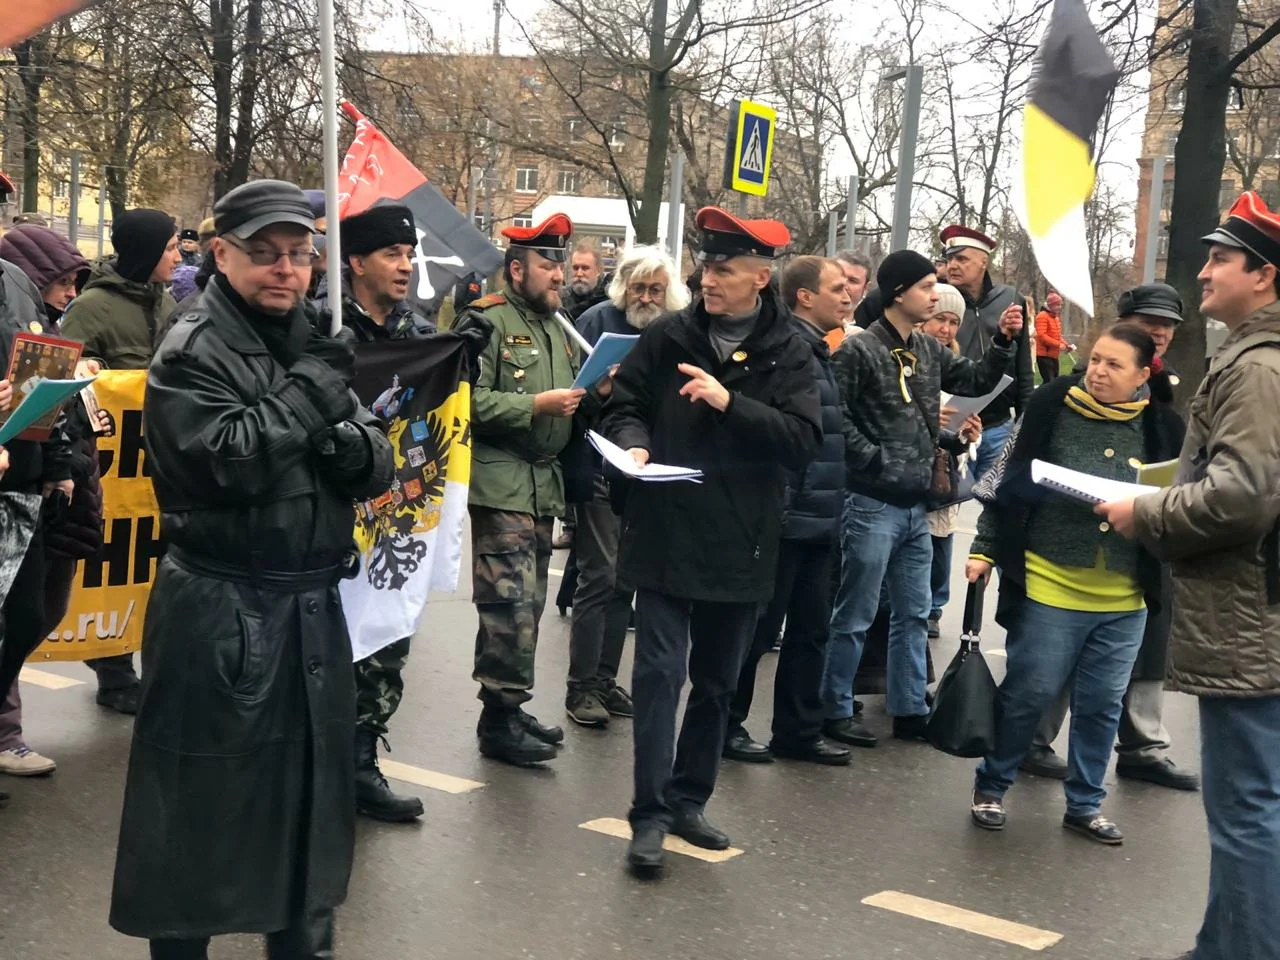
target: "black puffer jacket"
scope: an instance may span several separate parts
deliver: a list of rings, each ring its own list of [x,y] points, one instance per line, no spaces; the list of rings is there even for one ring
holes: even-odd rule
[[[840,394],[831,366],[830,353],[816,327],[794,316],[791,322],[797,339],[811,344],[814,352],[814,374],[818,386],[821,409],[822,441],[815,459],[803,470],[788,470],[782,533],[782,539],[811,542],[830,540],[837,537],[842,513],[846,475]]]
[[[765,289],[756,328],[727,362],[720,361],[709,339],[709,319],[700,302],[651,324],[619,367],[600,430],[621,448],[646,448],[652,462],[700,468],[705,474],[702,484],[630,482],[625,499],[624,525],[617,574],[624,585],[697,601],[732,603],[766,602],[773,592],[783,503],[784,469],[802,469],[813,458],[821,439],[821,414],[811,346],[795,336],[788,312],[771,290]],[[690,378],[676,369],[679,363],[695,364],[719,380],[732,396],[725,413],[678,395]]]
[[[999,382],[1014,354],[1014,344],[999,335],[988,344],[980,364],[954,354],[931,337],[915,332],[905,343],[883,315],[863,335],[846,338],[832,358],[832,366],[841,394],[848,489],[897,506],[912,506],[924,501],[931,481],[935,447],[934,435],[939,419],[941,389],[962,396],[980,396]],[[902,363],[893,354],[899,350]]]

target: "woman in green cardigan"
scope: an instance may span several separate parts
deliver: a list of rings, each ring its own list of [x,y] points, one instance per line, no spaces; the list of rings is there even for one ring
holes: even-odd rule
[[[1092,505],[1032,483],[1030,461],[1037,459],[1108,479],[1133,481],[1133,461],[1156,462],[1178,457],[1185,427],[1170,405],[1148,403],[1147,381],[1158,366],[1153,339],[1138,325],[1124,322],[1105,331],[1094,346],[1085,373],[1060,378],[1036,390],[994,473],[976,491],[985,504],[965,573],[971,582],[988,577],[994,565],[1001,571],[997,621],[1006,628],[1007,673],[1000,689],[1000,716],[995,745],[977,769],[970,815],[980,828],[1001,830],[1007,821],[1003,800],[1032,741],[1041,715],[1075,673],[1064,826],[1104,844],[1120,844],[1124,835],[1102,812],[1103,780],[1117,731],[1122,700],[1142,639],[1147,614],[1164,604],[1159,562],[1138,545],[1120,537],[1092,512]]]

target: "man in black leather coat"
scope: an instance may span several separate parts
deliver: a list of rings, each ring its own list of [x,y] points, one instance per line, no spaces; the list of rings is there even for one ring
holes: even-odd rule
[[[293,184],[263,179],[238,187],[215,205],[216,235],[212,245],[219,270],[196,305],[173,326],[150,366],[143,425],[168,554],[161,563],[145,617],[143,689],[130,757],[110,919],[117,931],[151,940],[151,958],[206,958],[210,936],[235,932],[267,934],[268,956],[277,960],[327,960],[333,956],[333,910],[345,897],[354,848],[353,677],[350,646],[337,585],[352,556],[353,504],[388,489],[393,469],[391,445],[348,387],[355,361],[349,345],[311,331],[303,305],[314,255],[312,213],[303,193]]]

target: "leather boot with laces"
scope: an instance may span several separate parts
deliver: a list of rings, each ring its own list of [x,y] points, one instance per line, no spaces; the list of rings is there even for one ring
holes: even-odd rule
[[[482,713],[477,729],[480,753],[486,757],[500,760],[519,766],[524,766],[555,759],[558,754],[556,747],[537,737],[526,727],[519,710],[505,710],[486,706]]]
[[[399,795],[393,792],[378,766],[377,759],[377,742],[381,739],[385,749],[389,749],[386,740],[373,731],[356,728],[356,795],[358,812],[375,819],[390,822],[409,822],[421,817],[424,812],[423,804],[417,796]]]

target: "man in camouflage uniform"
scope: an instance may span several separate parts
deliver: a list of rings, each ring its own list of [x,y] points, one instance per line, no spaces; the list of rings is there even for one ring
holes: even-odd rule
[[[337,281],[343,305],[342,322],[350,337],[358,343],[419,339],[435,334],[435,326],[412,309],[407,298],[417,240],[412,213],[406,206],[380,205],[342,221],[341,238],[344,268]],[[389,722],[404,696],[403,670],[410,652],[411,637],[403,637],[355,664],[356,700],[356,796],[358,813],[388,822],[411,822],[424,814],[420,797],[395,794],[377,766],[377,741],[387,737]],[[332,278],[326,277],[320,284],[316,304],[323,312],[328,306]]]
[[[568,217],[560,213],[531,228],[508,228],[503,291],[474,301],[455,329],[465,329],[480,318],[493,324],[493,333],[480,361],[480,376],[474,387],[472,417],[473,455],[469,500],[473,566],[473,597],[479,617],[473,678],[480,683],[479,698],[484,705],[477,730],[481,754],[521,765],[554,759],[564,731],[542,724],[521,708],[531,697],[538,626],[545,605],[554,518],[565,510],[564,478],[557,458],[574,433],[574,417],[587,394],[571,387],[581,363],[577,346],[553,316],[560,306],[566,248],[573,227]]]

